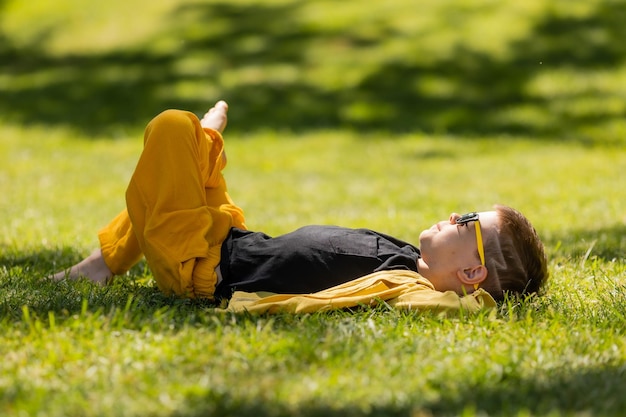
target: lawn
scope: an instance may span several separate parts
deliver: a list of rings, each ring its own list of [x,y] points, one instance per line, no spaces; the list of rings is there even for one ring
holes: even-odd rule
[[[226,2],[119,0],[89,4],[76,0],[19,2],[0,0],[0,224],[0,385],[0,415],[65,416],[432,416],[620,416],[626,408],[626,189],[626,59],[625,1],[396,1],[392,2],[261,0]],[[542,298],[504,302],[494,311],[445,317],[382,307],[319,314],[259,316],[219,313],[207,302],[175,299],[159,294],[143,261],[107,288],[83,282],[51,283],[46,276],[79,260],[96,246],[96,231],[122,208],[125,187],[140,151],[143,125],[157,112],[172,106],[200,113],[221,97],[232,105],[226,137],[230,163],[225,172],[233,198],[245,209],[249,228],[277,235],[311,223],[371,228],[415,243],[421,230],[457,211],[488,210],[494,202],[515,206],[530,218],[546,244],[551,279]]]

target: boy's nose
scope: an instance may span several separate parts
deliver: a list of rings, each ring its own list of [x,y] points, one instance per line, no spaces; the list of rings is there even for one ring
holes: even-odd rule
[[[451,224],[456,224],[456,220],[460,217],[462,217],[457,213],[452,213],[450,216],[449,220]]]

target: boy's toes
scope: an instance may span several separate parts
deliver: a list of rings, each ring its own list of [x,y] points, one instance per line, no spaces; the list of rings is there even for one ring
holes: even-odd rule
[[[202,127],[209,128],[222,132],[225,128],[227,123],[227,118],[228,104],[224,100],[220,100],[205,114],[201,120]]]
[[[228,104],[223,100],[219,100],[215,105],[210,111],[213,110],[213,111],[220,110],[224,112],[227,112],[228,108]]]

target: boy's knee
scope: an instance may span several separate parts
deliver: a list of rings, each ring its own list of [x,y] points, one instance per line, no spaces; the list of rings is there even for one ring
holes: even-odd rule
[[[170,137],[174,136],[179,137],[187,133],[194,133],[199,125],[199,122],[196,116],[191,112],[180,110],[170,109],[162,112],[153,118],[148,125],[146,129],[146,139],[149,135],[153,135],[158,132],[159,136]]]

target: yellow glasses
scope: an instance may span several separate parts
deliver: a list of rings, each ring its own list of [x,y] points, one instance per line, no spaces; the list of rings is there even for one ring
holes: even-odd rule
[[[481,227],[479,218],[479,214],[475,212],[471,212],[463,215],[456,219],[455,223],[458,225],[463,225],[467,226],[467,223],[472,222],[476,222],[475,229],[477,245],[479,256],[481,261],[481,265],[485,266],[485,262],[484,247],[483,243]],[[474,290],[478,289],[479,284],[474,284]]]

